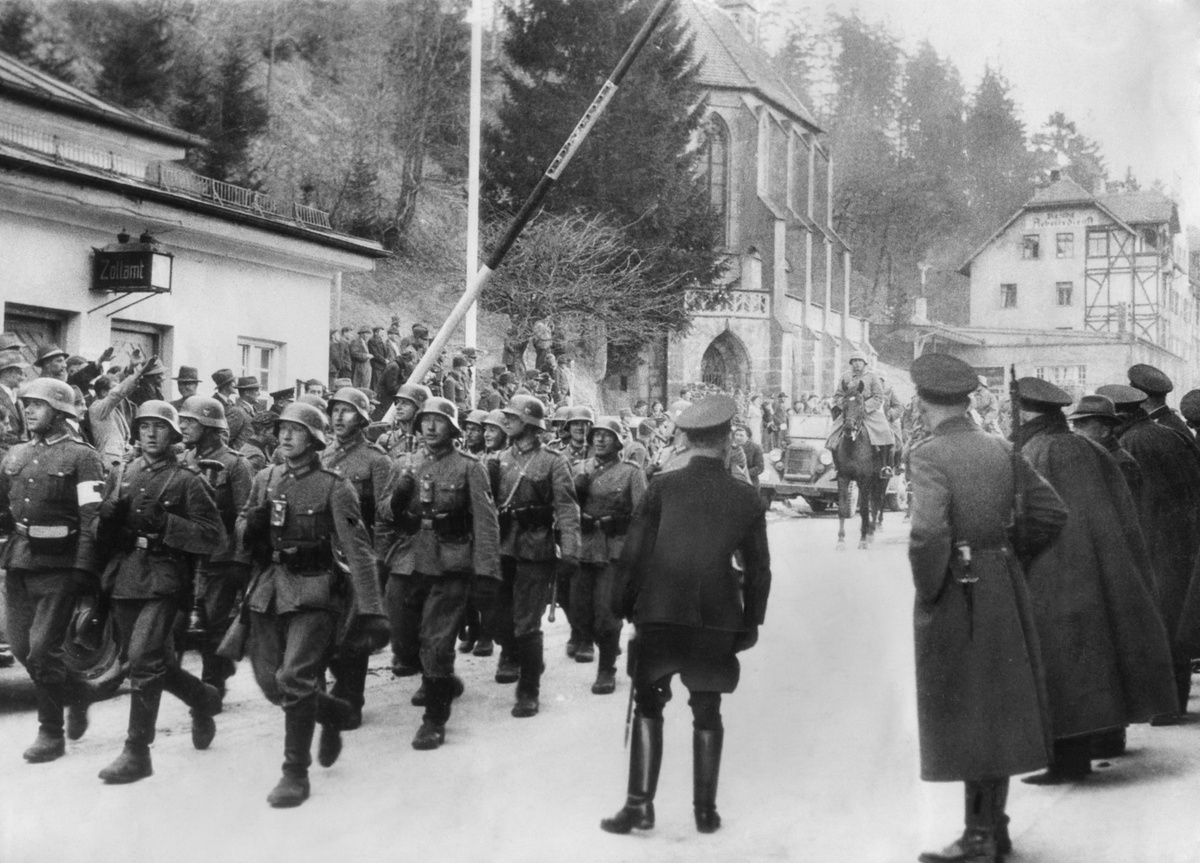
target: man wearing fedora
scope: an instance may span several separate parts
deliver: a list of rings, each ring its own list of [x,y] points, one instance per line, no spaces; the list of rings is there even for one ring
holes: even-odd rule
[[[424,353],[430,342],[430,336],[428,328],[423,323],[414,323],[412,326],[412,335],[401,340],[400,345],[401,353],[407,347],[412,347],[415,355],[418,360]]]
[[[130,417],[137,412],[131,408],[130,397],[138,386],[145,370],[150,366],[150,359],[134,364],[132,373],[116,384],[107,374],[97,379],[95,385],[96,397],[87,410],[87,417],[92,433],[94,444],[106,469],[123,461],[131,439]]]
[[[164,400],[162,385],[168,370],[156,357],[151,357],[144,366],[137,386],[128,398],[135,406],[139,406],[147,401],[160,401]]]
[[[179,398],[171,402],[172,406],[178,411],[186,399],[196,394],[201,380],[198,375],[198,371],[195,367],[181,366],[178,376],[174,378]]]
[[[17,350],[0,351],[0,459],[14,445],[27,439],[24,417],[18,399],[18,387],[23,380],[26,364]]]
[[[39,349],[33,364],[39,371],[38,377],[46,377],[66,381],[67,376],[66,367],[66,362],[69,356],[66,351],[54,344],[48,344]]]
[[[220,402],[225,411],[229,431],[230,441],[241,435],[245,420],[243,414],[234,408],[236,400],[234,389],[237,378],[231,369],[223,368],[212,373],[211,377],[216,387],[212,397]]]
[[[227,419],[230,424],[230,448],[239,449],[251,435],[251,421],[259,409],[258,399],[261,389],[260,383],[255,375],[239,377],[234,385],[238,395],[227,411]],[[230,414],[237,414],[236,419]]]

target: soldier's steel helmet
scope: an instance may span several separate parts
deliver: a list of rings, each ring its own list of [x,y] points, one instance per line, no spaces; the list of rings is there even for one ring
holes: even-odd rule
[[[52,378],[37,378],[24,384],[20,389],[19,397],[24,400],[34,399],[44,401],[52,408],[77,419],[79,418],[75,403],[75,397],[73,387],[64,381]]]
[[[305,427],[309,432],[315,449],[324,449],[328,443],[325,428],[325,416],[323,411],[313,405],[298,401],[286,406],[279,416],[278,423],[289,422],[295,423]]]
[[[542,430],[546,430],[545,409],[544,403],[533,395],[515,395],[506,406],[502,409],[504,414],[515,417],[526,425]]]
[[[486,422],[488,416],[488,412],[480,409],[476,409],[471,411],[463,421],[463,426],[470,424],[481,426]]]
[[[556,408],[551,421],[552,425],[558,425],[565,424],[571,411],[571,407],[566,405],[562,405]]]
[[[566,419],[568,426],[571,422],[578,421],[584,421],[594,425],[595,421],[595,414],[591,407],[581,405],[568,408]]]
[[[370,408],[370,399],[365,393],[358,389],[351,387],[343,387],[335,392],[333,396],[327,402],[327,412],[331,414],[333,405],[338,402],[349,405],[354,408],[360,417],[367,423],[371,423]]]
[[[442,416],[449,420],[452,428],[456,434],[461,434],[461,429],[457,420],[457,408],[454,402],[445,398],[431,396],[416,414],[414,421],[418,428],[423,415],[433,415]]]
[[[403,399],[413,403],[419,410],[428,399],[432,397],[432,391],[427,387],[420,384],[406,384],[401,385],[394,398],[395,402]]]
[[[618,418],[610,416],[601,416],[595,422],[593,426],[589,431],[587,437],[589,444],[592,443],[595,433],[599,431],[606,431],[611,433],[615,437],[617,450],[623,448],[624,444],[621,424]]]
[[[181,430],[179,424],[179,416],[175,408],[167,402],[159,400],[148,400],[140,406],[132,424],[135,435],[140,421],[151,419],[156,419],[167,423],[177,436],[181,436]]]
[[[864,362],[864,363],[869,362],[869,358],[864,352],[860,351],[853,351],[848,359],[849,363],[855,360],[860,360]]]
[[[178,413],[179,418],[187,417],[195,420],[203,426],[225,430],[229,430],[223,406],[216,399],[198,396],[193,396],[186,399],[182,404]]]
[[[483,424],[486,425],[491,425],[503,430],[504,412],[498,408],[488,412]]]

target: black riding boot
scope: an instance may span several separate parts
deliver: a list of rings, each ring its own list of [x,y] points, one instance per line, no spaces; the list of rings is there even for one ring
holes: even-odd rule
[[[42,763],[54,760],[65,754],[64,729],[64,708],[61,687],[37,683],[36,687],[37,709],[39,728],[35,741],[24,753],[23,758],[30,763]]]
[[[1090,762],[1091,756],[1091,739],[1089,735],[1070,738],[1056,739],[1053,744],[1053,764],[1045,771],[1022,780],[1025,784],[1042,785],[1051,785],[1083,780],[1092,771]]]
[[[285,709],[285,728],[284,759],[281,779],[267,797],[268,804],[276,808],[288,808],[301,805],[309,796],[310,788],[307,769],[311,763],[311,746],[316,724],[317,699],[309,698]]]
[[[996,851],[999,857],[1011,853],[1013,848],[1008,828],[1010,820],[1006,810],[1010,781],[1008,776],[995,781],[993,801],[994,811],[993,821],[995,828]]]
[[[722,728],[716,729],[694,729],[693,736],[694,813],[697,830],[703,833],[713,833],[721,827],[721,820],[716,808],[716,799],[724,732]]]
[[[318,763],[323,767],[330,767],[336,762],[343,748],[341,732],[353,719],[355,711],[348,702],[319,691],[316,696],[316,705],[315,720],[322,728],[318,746]]]
[[[617,834],[628,834],[632,829],[647,830],[653,828],[655,821],[653,801],[656,793],[663,751],[663,718],[647,718],[636,712],[634,718],[631,737],[629,778],[626,804],[611,818],[602,819],[600,826],[604,831]]]
[[[996,780],[974,780],[965,782],[965,830],[960,838],[940,852],[924,852],[918,858],[921,863],[997,863],[997,816],[1003,809],[997,802],[1002,789],[1005,797],[1007,793],[1008,779]]]
[[[345,726],[345,730],[353,730],[359,727],[362,721],[362,712],[365,702],[365,685],[368,674],[369,652],[343,653],[329,662],[329,669],[336,679],[331,691],[333,696],[349,703],[354,712]]]
[[[215,736],[216,728],[213,717],[221,712],[223,700],[219,689],[213,685],[202,681],[183,669],[176,667],[170,667],[164,677],[164,687],[166,691],[183,701],[190,709],[192,720],[191,732],[194,748],[201,750],[207,749]]]
[[[134,782],[153,774],[149,747],[154,742],[156,721],[163,689],[161,684],[155,684],[148,687],[133,689],[131,693],[129,723],[127,739],[122,753],[115,761],[100,772],[99,777],[108,784],[122,784]]]
[[[543,659],[543,636],[541,632],[527,634],[518,638],[516,644],[517,659],[520,667],[520,677],[517,683],[516,702],[512,710],[512,716],[520,718],[532,717],[539,712],[540,677],[544,668]]]

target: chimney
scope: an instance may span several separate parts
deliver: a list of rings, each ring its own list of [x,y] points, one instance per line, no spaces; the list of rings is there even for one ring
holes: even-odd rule
[[[1050,170],[1049,177],[1051,183],[1055,183],[1061,180],[1061,169],[1055,168]]]
[[[759,14],[757,0],[717,0],[718,5],[733,19],[743,37],[750,43],[756,45],[758,44],[758,34]]]

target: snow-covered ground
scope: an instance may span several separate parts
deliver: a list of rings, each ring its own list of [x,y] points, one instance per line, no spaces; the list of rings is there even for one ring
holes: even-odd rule
[[[125,695],[93,707],[91,731],[58,762],[30,767],[20,757],[36,732],[30,694],[22,669],[0,670],[0,860],[4,863],[193,863],[404,861],[483,863],[662,861],[913,861],[920,850],[946,844],[961,828],[961,786],[921,784],[918,777],[910,620],[912,591],[905,553],[906,528],[894,514],[872,550],[835,553],[836,519],[775,516],[770,527],[775,580],[760,645],[743,656],[742,686],[724,701],[726,740],[718,802],[725,826],[711,837],[696,833],[691,816],[690,714],[682,686],[667,709],[664,758],[654,831],[627,837],[610,836],[597,827],[623,803],[627,763],[622,741],[628,685],[622,674],[616,695],[599,697],[589,693],[596,666],[575,664],[562,654],[567,632],[563,618],[547,626],[547,659],[540,716],[520,721],[509,716],[514,688],[493,683],[494,659],[459,658],[468,691],[455,706],[444,747],[432,753],[410,749],[421,711],[407,703],[417,681],[390,677],[382,654],[374,658],[364,727],[348,734],[342,759],[330,770],[312,767],[313,797],[298,810],[270,810],[264,799],[278,777],[282,755],[283,715],[260,696],[245,665],[235,677],[216,740],[206,753],[191,749],[187,710],[165,695],[151,778],[129,786],[105,786],[95,776],[121,749],[128,703]],[[1200,861],[1200,724],[1130,730],[1130,754],[1077,788],[1036,788],[1014,783],[1010,805],[1017,860],[1108,863]]]

